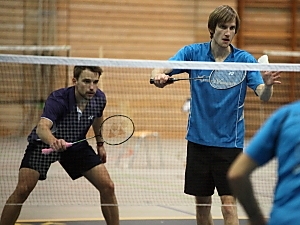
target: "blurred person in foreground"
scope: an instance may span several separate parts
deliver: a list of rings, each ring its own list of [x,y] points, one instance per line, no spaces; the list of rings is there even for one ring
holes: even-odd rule
[[[158,69],[157,69],[153,69],[151,76],[155,86],[161,88],[165,87],[170,76],[184,72],[188,73],[190,78],[202,77],[202,80],[190,80],[190,87],[191,93],[189,118],[186,137],[187,141],[187,154],[185,176],[185,184],[184,191],[186,194],[195,196],[197,225],[209,225],[213,224],[211,210],[212,196],[216,188],[222,204],[221,210],[224,218],[225,225],[235,225],[239,224],[236,206],[236,200],[233,196],[227,181],[227,172],[229,167],[238,154],[242,152],[244,141],[244,104],[247,88],[251,88],[258,97],[263,101],[267,101],[271,98],[274,84],[280,84],[279,80],[280,76],[279,72],[273,72],[269,71],[261,74],[259,71],[247,71],[245,79],[235,86],[222,90],[214,88],[210,85],[209,80],[211,70]],[[257,60],[249,53],[234,47],[231,43],[240,26],[240,19],[236,11],[231,6],[223,5],[216,8],[210,15],[208,21],[208,29],[210,36],[210,42],[191,44],[183,47],[172,57],[168,60],[179,61],[236,62],[253,63],[257,63]]]
[[[300,214],[299,210],[300,206],[300,101],[282,107],[275,112],[270,117],[255,135],[244,152],[235,160],[228,172],[228,179],[233,192],[247,213],[251,225],[291,225],[300,223]],[[254,170],[264,165],[275,157],[278,162],[277,172],[278,176],[273,201],[273,206],[271,211],[270,218],[267,222],[262,212],[254,195],[252,183],[250,177]]]
[[[84,66],[75,66],[73,74],[73,86],[57,90],[51,93],[45,103],[44,109],[40,119],[37,125],[32,131],[28,137],[28,143],[19,171],[19,178],[16,188],[7,201],[2,213],[1,218],[0,225],[14,225],[21,211],[22,206],[39,181],[47,179],[47,173],[52,163],[58,161],[68,174],[74,180],[83,176],[99,191],[101,207],[103,215],[106,221],[107,225],[119,225],[119,215],[114,185],[104,164],[106,161],[106,153],[101,136],[96,136],[97,146],[96,144],[97,154],[87,141],[79,143],[67,148],[67,142],[74,142],[86,138],[86,134],[92,125],[95,135],[100,135],[100,127],[103,120],[103,112],[106,105],[106,96],[97,86],[102,70],[100,67]],[[42,149],[51,147],[55,151],[48,155],[42,154]],[[57,192],[58,196],[60,191],[58,188]]]

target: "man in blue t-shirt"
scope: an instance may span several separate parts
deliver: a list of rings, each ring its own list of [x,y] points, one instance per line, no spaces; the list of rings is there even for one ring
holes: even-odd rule
[[[46,100],[43,112],[37,125],[32,131],[28,137],[28,144],[20,167],[18,184],[15,190],[7,201],[2,213],[1,218],[0,225],[14,225],[20,213],[22,205],[28,197],[36,185],[39,180],[45,180],[51,164],[58,161],[73,180],[83,176],[92,183],[100,193],[101,203],[107,206],[101,206],[105,220],[108,225],[119,225],[119,215],[116,196],[115,197],[114,185],[104,164],[106,161],[106,153],[100,133],[100,127],[103,120],[103,112],[106,105],[106,96],[97,86],[102,70],[100,67],[87,66],[75,66],[73,74],[73,86],[57,90],[51,93]],[[98,155],[87,141],[81,142],[69,147],[67,143],[71,143],[86,138],[86,134],[92,125],[96,138],[97,144],[96,146]],[[48,155],[42,154],[42,148],[51,148],[55,151]]]
[[[299,208],[300,208],[300,138],[300,101],[281,107],[269,118],[250,142],[245,152],[241,154],[232,165],[228,173],[228,178],[232,188],[233,192],[237,197],[248,215],[251,225],[284,225],[299,224],[300,218]],[[264,165],[276,156],[278,163],[277,173],[278,175],[270,218],[268,222],[265,219],[254,195],[252,185],[250,180],[250,176],[255,169]]]
[[[197,206],[196,211],[197,224],[213,224],[210,211],[212,199],[211,197],[214,193],[216,187],[222,203],[222,211],[225,224],[237,225],[238,221],[235,198],[233,197],[226,178],[227,171],[231,163],[242,150],[244,141],[244,103],[247,87],[251,88],[260,99],[264,101],[268,101],[272,94],[273,88],[273,84],[278,84],[280,76],[279,72],[266,72],[262,74],[258,71],[247,71],[246,76],[235,85],[231,85],[227,88],[215,88],[210,83],[210,76],[213,71],[205,70],[161,69],[153,69],[151,77],[154,81],[155,86],[162,88],[169,84],[167,81],[173,75],[185,72],[188,73],[190,78],[201,78],[200,80],[190,80],[191,102],[186,139],[188,140],[187,147],[187,158],[185,176],[185,184],[184,193],[195,196]],[[170,60],[181,61],[233,62],[257,63],[256,59],[248,52],[235,48],[231,43],[240,26],[240,20],[238,15],[234,9],[227,5],[223,5],[216,8],[209,16],[208,25],[211,41],[206,43],[197,43],[185,46],[178,51]],[[235,76],[235,71],[228,74]]]

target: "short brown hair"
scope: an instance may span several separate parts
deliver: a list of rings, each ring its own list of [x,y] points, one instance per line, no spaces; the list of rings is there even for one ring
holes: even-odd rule
[[[208,27],[210,34],[210,38],[212,39],[214,33],[210,32],[213,31],[215,31],[216,27],[221,24],[225,24],[225,23],[233,21],[235,18],[236,22],[236,26],[235,33],[237,33],[239,29],[240,25],[240,19],[238,13],[231,7],[227,5],[222,5],[218,7],[210,14],[208,21]]]
[[[88,70],[95,73],[98,73],[99,76],[99,78],[103,71],[101,68],[102,67],[94,66],[75,66],[74,69],[73,73],[73,77],[77,79],[79,78],[82,72],[83,71],[87,69]]]

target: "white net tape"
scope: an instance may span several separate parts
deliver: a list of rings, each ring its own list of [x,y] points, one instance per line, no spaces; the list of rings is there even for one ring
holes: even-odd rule
[[[241,63],[219,62],[206,62],[184,61],[175,61],[153,60],[142,60],[101,58],[91,58],[69,57],[62,57],[42,56],[44,57],[29,55],[22,55],[4,54],[0,54],[0,62],[30,64],[58,65],[71,65],[94,66],[121,67],[126,68],[163,68],[190,69],[213,70],[233,70],[256,71],[288,71],[293,72],[300,71],[300,64],[276,63],[263,64],[251,63]]]

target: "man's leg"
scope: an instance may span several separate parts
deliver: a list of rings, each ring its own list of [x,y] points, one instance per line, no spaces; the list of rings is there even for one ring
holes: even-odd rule
[[[12,194],[8,199],[3,209],[0,222],[0,225],[14,225],[19,216],[21,211],[22,205],[26,200],[36,185],[38,181],[39,177],[39,173],[37,171],[27,168],[21,168],[19,172],[19,174],[18,183],[16,188]]]
[[[99,164],[101,165],[96,166],[83,174],[98,190],[100,194],[101,207],[103,215],[106,221],[107,225],[119,225],[119,213],[117,200],[115,194],[114,188],[114,184],[111,179],[106,168],[103,164]]]
[[[227,195],[220,196],[220,198],[222,203],[222,207],[221,209],[223,216],[225,225],[239,225],[239,222],[237,213],[237,209],[236,200],[233,196],[228,195]]]
[[[196,207],[196,215],[197,225],[213,225],[213,222],[211,212],[211,206],[212,200],[211,196],[202,197],[196,196],[195,198],[197,206]]]
[[[223,216],[225,225],[238,225],[239,223],[237,212],[236,200],[232,194],[227,178],[227,173],[229,168],[238,155],[242,152],[242,148],[216,148],[214,152],[214,159],[212,167],[213,167],[214,171],[213,170],[215,180],[216,188],[220,197],[222,205],[221,209]]]

